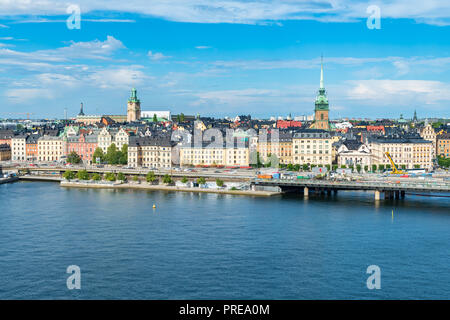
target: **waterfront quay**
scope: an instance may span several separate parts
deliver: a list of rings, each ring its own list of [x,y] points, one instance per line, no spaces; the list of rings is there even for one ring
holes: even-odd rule
[[[276,179],[264,179],[258,178],[256,169],[224,170],[201,169],[188,171],[179,168],[170,170],[154,170],[154,175],[158,177],[169,175],[174,179],[187,178],[190,182],[201,177],[208,181],[213,181],[218,178],[230,183],[239,183],[246,186],[246,190],[229,190],[217,188],[208,188],[177,186],[172,186],[164,184],[150,184],[145,182],[145,175],[152,170],[138,169],[127,169],[118,167],[98,168],[94,166],[86,167],[70,167],[71,171],[84,170],[92,174],[97,173],[101,174],[121,172],[129,178],[137,177],[139,182],[109,184],[78,181],[65,181],[61,175],[69,168],[63,167],[42,167],[32,166],[30,167],[12,167],[8,169],[17,172],[21,180],[36,181],[48,181],[61,182],[61,186],[71,187],[104,188],[133,188],[157,190],[223,193],[271,196],[284,193],[297,193],[307,197],[313,194],[336,194],[340,191],[364,191],[373,192],[375,201],[394,199],[403,199],[408,194],[420,194],[426,196],[437,196],[450,197],[450,182],[446,175],[426,178],[405,178],[393,176],[367,175],[354,175],[341,180],[324,178],[318,179],[288,179],[284,178]]]

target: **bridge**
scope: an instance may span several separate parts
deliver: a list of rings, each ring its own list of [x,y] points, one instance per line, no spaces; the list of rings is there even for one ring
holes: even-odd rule
[[[385,199],[404,198],[406,193],[419,193],[438,194],[450,196],[450,182],[435,180],[428,181],[415,179],[417,181],[408,180],[402,181],[385,179],[387,180],[359,181],[338,181],[326,180],[304,179],[297,180],[283,179],[275,179],[271,180],[265,179],[254,179],[251,183],[253,190],[263,189],[265,187],[277,187],[284,192],[302,192],[305,198],[309,196],[310,191],[323,194],[325,193],[330,194],[332,192],[336,193],[340,190],[369,191],[374,191],[375,200],[380,200],[383,193]]]

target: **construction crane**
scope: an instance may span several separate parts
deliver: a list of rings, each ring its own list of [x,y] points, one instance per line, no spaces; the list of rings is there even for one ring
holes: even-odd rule
[[[392,168],[391,174],[405,174],[405,172],[403,171],[398,169],[398,168],[391,157],[389,153],[390,152],[385,152],[385,154],[389,160],[391,164]]]
[[[15,115],[25,115],[27,116],[27,120],[30,120],[30,115],[32,115],[34,114],[29,112],[25,112],[19,113],[16,112],[12,113],[6,113],[4,114]]]

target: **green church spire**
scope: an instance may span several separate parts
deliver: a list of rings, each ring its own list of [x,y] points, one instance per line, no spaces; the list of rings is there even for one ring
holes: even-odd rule
[[[315,110],[329,110],[329,105],[328,100],[326,95],[326,91],[324,87],[324,83],[323,64],[323,56],[321,56],[321,68],[320,85],[319,89],[318,94],[315,101]]]

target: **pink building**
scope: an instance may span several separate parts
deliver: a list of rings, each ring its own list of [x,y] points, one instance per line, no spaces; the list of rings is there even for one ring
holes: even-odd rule
[[[79,155],[84,162],[92,163],[93,154],[98,145],[98,136],[93,134],[91,135],[80,134],[79,136],[75,136],[67,138],[67,142],[66,155],[67,155],[74,151]]]

